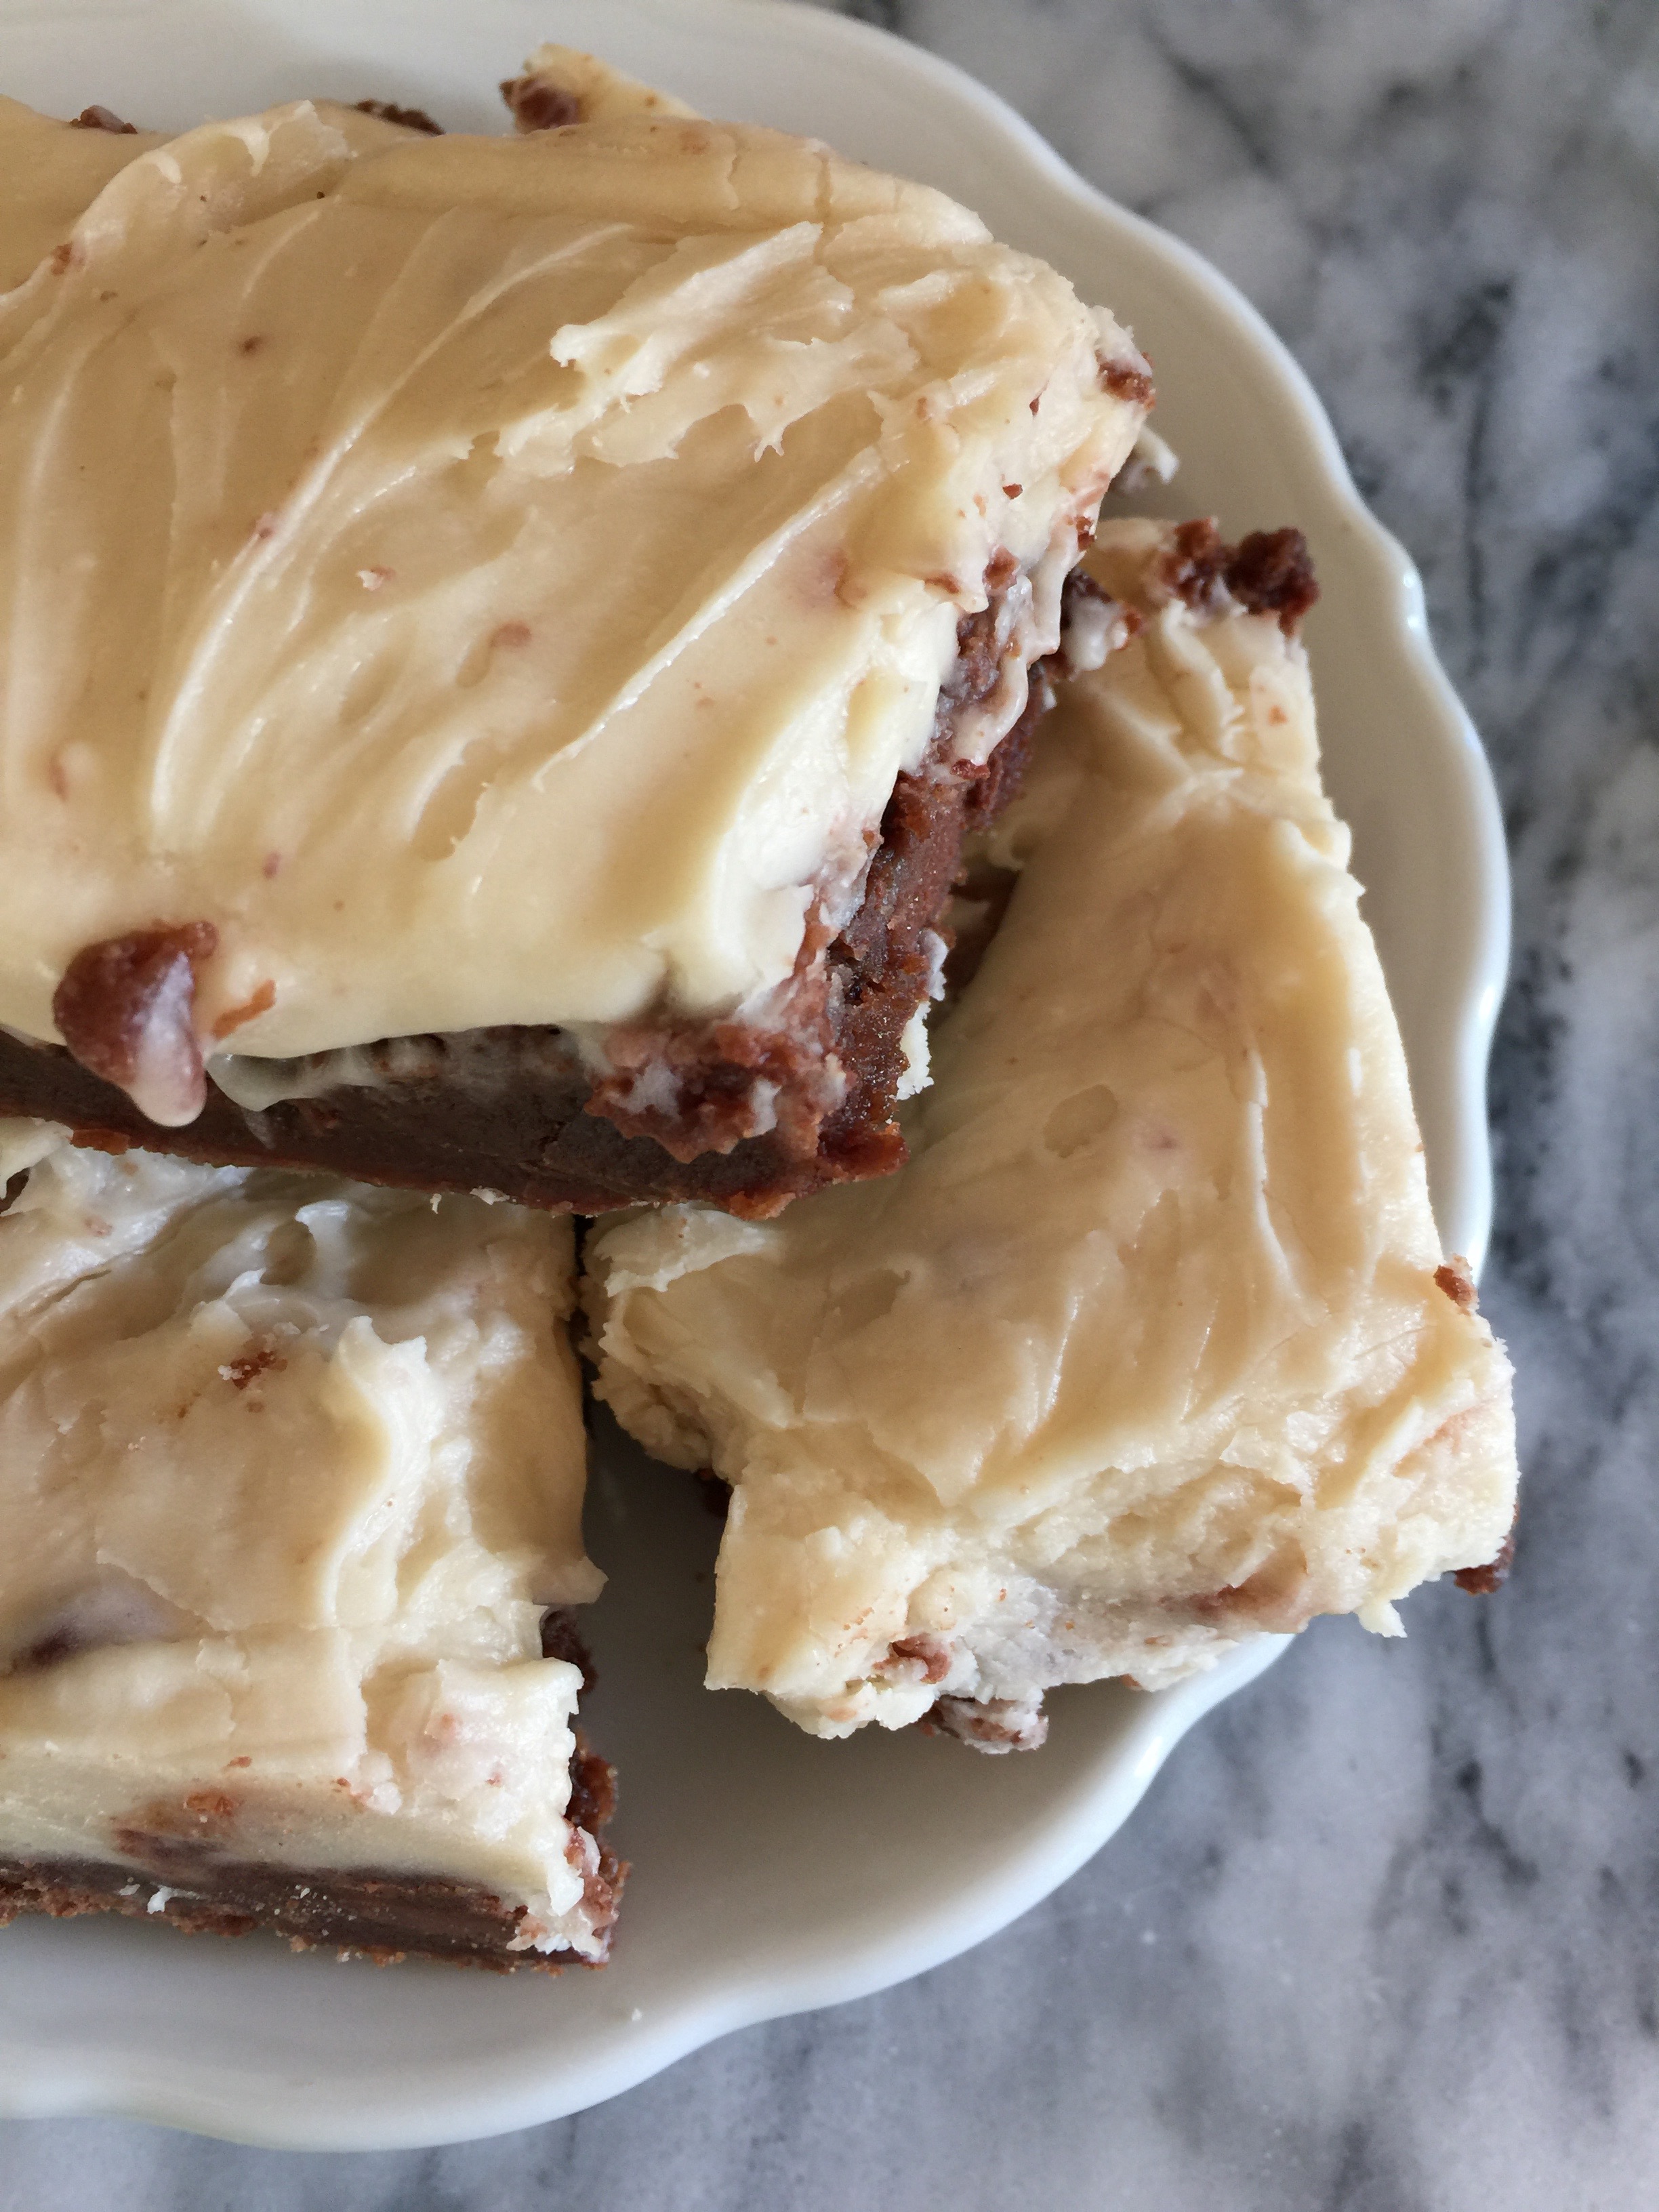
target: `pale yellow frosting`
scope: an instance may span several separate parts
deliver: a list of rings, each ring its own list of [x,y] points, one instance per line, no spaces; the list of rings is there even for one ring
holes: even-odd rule
[[[19,210],[0,329],[0,1024],[49,1040],[54,987],[77,949],[155,922],[211,921],[220,940],[197,986],[203,1036],[252,1006],[234,1049],[270,1057],[488,1024],[605,1023],[663,1009],[757,1012],[793,967],[813,901],[833,920],[850,909],[893,778],[922,756],[962,614],[984,605],[987,560],[1005,549],[1025,573],[1022,649],[1050,647],[1073,533],[1133,444],[1145,410],[1101,389],[1096,356],[1139,361],[1112,319],[949,200],[776,132],[633,111],[622,96],[594,122],[527,137],[428,137],[307,101],[161,141],[81,131],[0,106],[0,207]],[[1007,688],[959,740],[982,754],[1022,703]]]
[[[1156,1686],[1207,1663],[1242,1638],[1340,1611],[1391,1631],[1393,1602],[1425,1577],[1492,1559],[1510,1524],[1516,1476],[1508,1365],[1457,1272],[1442,1267],[1398,1031],[1347,860],[1349,840],[1321,789],[1307,659],[1270,616],[1188,609],[1161,585],[1162,528],[1135,523],[1103,530],[1090,566],[1140,629],[1100,670],[1066,686],[996,849],[1023,873],[981,970],[933,1032],[933,1085],[905,1111],[909,1164],[884,1182],[817,1194],[763,1225],[686,1206],[616,1218],[588,1243],[588,1301],[605,1398],[660,1457],[717,1470],[736,1486],[720,1556],[708,1680],[763,1692],[817,1734],[913,1721],[941,1696],[986,1707],[1005,1735],[1029,1734],[1045,1686],[1117,1674]]]
[[[524,1905],[523,1948],[603,1949],[584,1887],[592,1850],[565,1822],[579,1670],[539,1656],[542,1608],[591,1599],[601,1583],[580,1534],[585,1456],[579,1380],[564,1330],[573,1279],[568,1221],[472,1200],[367,1189],[331,1178],[208,1169],[131,1152],[116,1159],[73,1148],[51,1130],[0,1121],[0,1172],[35,1163],[0,1230],[0,1855],[144,1861],[123,1829],[193,1833],[185,1800],[208,1807],[205,1840],[223,1856],[297,1869],[353,1868],[445,1875]]]

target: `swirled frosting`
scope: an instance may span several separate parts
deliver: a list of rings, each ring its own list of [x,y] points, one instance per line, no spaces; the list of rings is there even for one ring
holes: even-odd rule
[[[988,562],[1051,568],[1133,443],[1146,409],[1130,340],[1044,264],[1001,246],[951,201],[778,133],[622,107],[573,127],[517,138],[428,137],[303,101],[165,140],[86,131],[0,106],[0,204],[19,210],[0,307],[0,1024],[52,1040],[53,990],[78,948],[157,923],[211,923],[218,948],[197,976],[198,1024],[246,1055],[289,1056],[404,1034],[752,1007],[792,971],[809,914],[848,910],[896,774],[921,758],[963,614],[985,605]]]

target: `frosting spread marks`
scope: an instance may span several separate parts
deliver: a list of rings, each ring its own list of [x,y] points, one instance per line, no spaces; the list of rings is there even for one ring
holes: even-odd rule
[[[501,140],[422,135],[374,116],[302,102],[159,141],[0,110],[0,195],[33,210],[0,295],[0,1023],[42,1040],[65,1036],[52,997],[77,953],[180,916],[213,927],[216,949],[192,971],[200,1038],[234,1016],[238,1054],[283,1057],[428,1030],[751,1011],[792,974],[810,917],[844,918],[896,776],[923,758],[962,617],[985,605],[994,555],[1040,580],[1133,445],[1145,396],[1099,366],[1139,362],[1122,331],[949,200],[785,136],[617,103],[590,121]],[[49,145],[55,182],[44,197],[27,182]]]

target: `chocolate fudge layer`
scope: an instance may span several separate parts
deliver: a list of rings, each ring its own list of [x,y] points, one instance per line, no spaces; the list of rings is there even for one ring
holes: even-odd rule
[[[579,1379],[565,1332],[574,1265],[568,1224],[514,1207],[368,1189],[332,1178],[210,1169],[131,1151],[118,1159],[69,1146],[60,1131],[0,1123],[0,1915],[112,1909],[234,1933],[253,1925],[381,1957],[407,1954],[535,1966],[605,1955],[621,1875],[601,1836],[611,1796],[609,1771],[575,1731],[584,1673],[563,1613],[600,1587],[580,1537],[585,1453]]]
[[[1001,927],[934,1035],[934,1084],[906,1109],[909,1162],[886,1182],[824,1192],[764,1225],[681,1206],[602,1224],[588,1239],[586,1299],[603,1396],[649,1450],[732,1485],[708,1661],[711,1685],[757,1690],[817,1735],[930,1719],[988,1750],[1038,1742],[1048,1686],[1119,1674],[1156,1687],[1207,1665],[1244,1639],[1339,1612],[1397,1633],[1394,1603],[1424,1578],[1493,1561],[1510,1529],[1517,1480],[1508,1364],[1432,1221],[1401,1045],[1338,822],[1321,787],[1309,666],[1296,629],[1314,592],[1304,546],[1292,532],[1223,545],[1212,526],[1106,527],[1088,559],[1111,653],[1097,672],[1063,684],[1022,794],[976,853],[976,884],[1012,879]]]
[[[1121,329],[951,201],[778,133],[701,121],[590,70],[571,123],[500,139],[449,137],[307,101],[167,140],[63,125],[0,106],[0,204],[27,205],[33,260],[0,297],[0,600],[15,646],[0,681],[0,1027],[9,1037],[0,1106],[202,1156],[347,1164],[359,1176],[501,1188],[550,1206],[695,1191],[763,1212],[817,1182],[890,1168],[901,1155],[892,1117],[939,965],[928,933],[969,799],[1028,702],[1028,669],[1057,646],[1062,586],[1150,403],[1145,365]],[[529,1073],[516,1122],[444,1082],[452,1057],[504,1090]],[[327,1106],[256,1127],[239,1107],[287,1098]],[[64,1076],[54,1047],[128,1108]],[[396,1111],[338,1095],[392,1086]],[[64,212],[78,164],[84,212]],[[413,1052],[426,1091],[401,1089]]]

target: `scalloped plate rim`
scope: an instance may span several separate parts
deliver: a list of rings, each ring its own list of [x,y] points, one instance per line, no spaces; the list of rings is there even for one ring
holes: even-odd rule
[[[479,2083],[460,2065],[447,2079],[360,2083],[353,2095],[249,2081],[246,2067],[204,2068],[187,2083],[134,2051],[94,2060],[62,2049],[28,2051],[5,2042],[0,2110],[17,2116],[96,2112],[151,2120],[265,2146],[336,2149],[416,2147],[502,2132],[564,2116],[620,2094],[715,2038],[772,2018],[868,1995],[940,1964],[1000,1929],[1077,1871],[1126,1820],[1180,1738],[1206,1713],[1270,1665],[1290,1639],[1267,1637],[1190,1682],[1150,1696],[1088,1787],[994,1871],[937,1901],[900,1945],[714,1984],[705,1998],[550,2072],[528,2050],[507,2078]],[[1479,909],[1471,955],[1445,1005],[1447,1031],[1455,1036],[1456,1141],[1447,1239],[1479,1262],[1489,1228],[1492,1182],[1484,1109],[1485,1069],[1509,956],[1508,877],[1501,817],[1486,757],[1429,641],[1420,576],[1402,547],[1364,507],[1326,412],[1300,365],[1238,289],[1190,247],[1091,187],[1006,102],[953,65],[872,27],[787,0],[617,0],[609,24],[630,15],[681,28],[691,21],[843,57],[854,53],[966,114],[1041,187],[1092,221],[1123,230],[1201,292],[1293,407],[1333,503],[1361,542],[1461,774],[1473,811],[1472,895]],[[106,0],[61,17],[61,37],[78,44],[106,22],[210,12],[212,0],[173,6]],[[38,7],[0,5],[0,23],[42,21]],[[580,0],[552,0],[548,15],[579,13]],[[419,4],[404,11],[418,37]],[[389,25],[390,9],[360,9]]]

